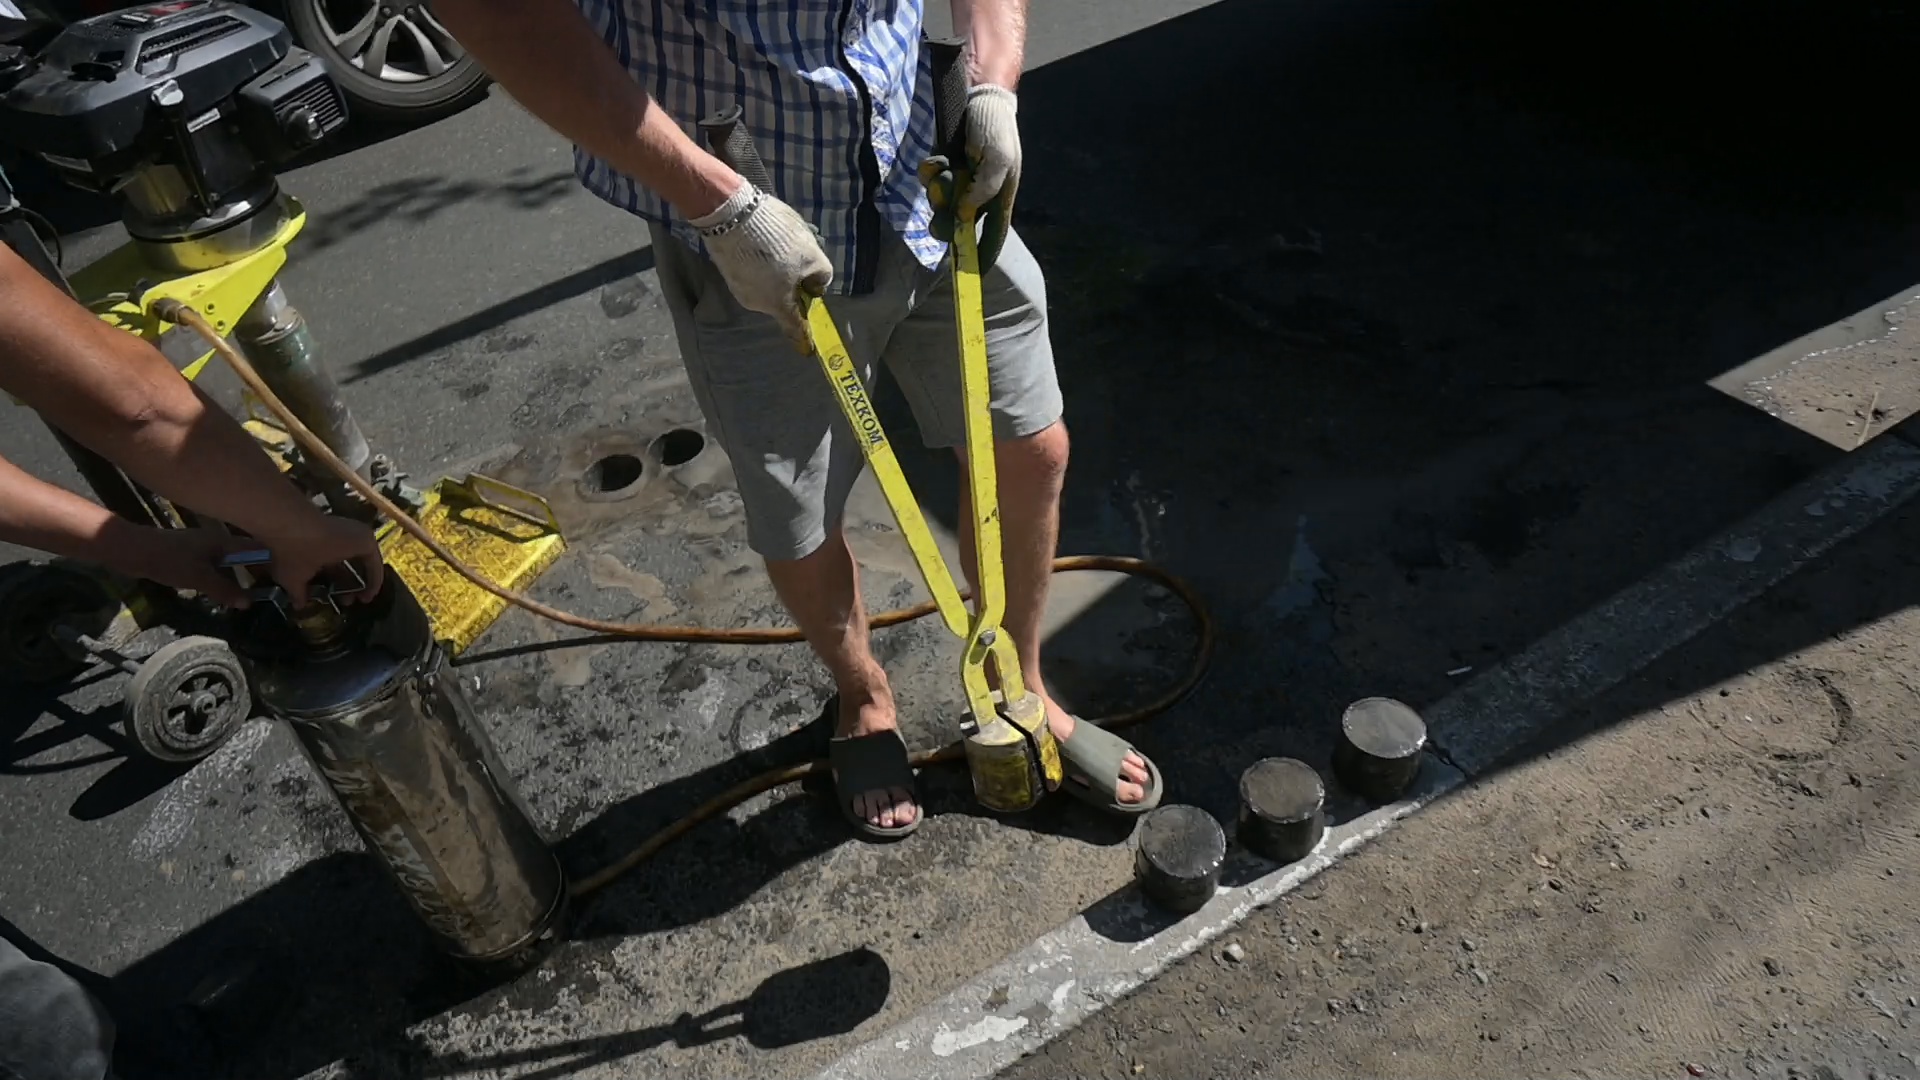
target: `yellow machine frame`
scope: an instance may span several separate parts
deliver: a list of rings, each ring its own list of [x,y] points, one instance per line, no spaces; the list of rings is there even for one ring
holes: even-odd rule
[[[82,302],[108,323],[157,345],[173,325],[155,314],[158,303],[172,298],[196,310],[224,336],[271,285],[287,262],[286,248],[304,228],[308,215],[296,198],[285,195],[286,223],[261,248],[213,269],[182,275],[159,269],[146,259],[138,244],[131,241],[72,275],[69,281]],[[441,478],[426,493],[418,520],[437,540],[495,582],[521,592],[558,560],[567,546],[549,505],[536,495],[478,474],[461,479]],[[378,526],[379,541],[387,564],[418,598],[432,620],[436,635],[455,656],[469,648],[503,613],[507,603],[463,578],[389,521]],[[249,394],[244,426],[284,472],[292,467],[293,442]],[[183,377],[197,381],[215,354],[211,348],[183,367]]]

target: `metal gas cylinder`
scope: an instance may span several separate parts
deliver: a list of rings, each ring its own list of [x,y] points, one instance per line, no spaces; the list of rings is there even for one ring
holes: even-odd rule
[[[520,798],[417,601],[397,575],[391,574],[379,600],[338,609],[320,603],[292,615],[299,645],[255,666],[254,688],[266,712],[287,722],[368,848],[383,863],[417,914],[452,955],[480,963],[514,962],[560,935],[569,892],[563,869]]]

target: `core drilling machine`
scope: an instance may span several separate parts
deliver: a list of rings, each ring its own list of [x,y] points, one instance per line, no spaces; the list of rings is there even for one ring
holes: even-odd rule
[[[561,868],[515,791],[448,664],[499,616],[507,602],[460,576],[331,468],[320,467],[251,388],[241,394],[242,421],[286,476],[326,510],[376,527],[391,582],[378,597],[345,606],[330,586],[300,610],[242,558],[231,569],[260,602],[234,614],[151,583],[117,580],[94,568],[63,563],[10,565],[0,577],[0,675],[31,683],[67,679],[101,658],[131,673],[123,704],[132,741],[153,758],[184,764],[210,755],[258,710],[287,723],[363,839],[449,953],[480,962],[511,961],[560,934],[568,892]],[[174,356],[188,379],[198,380],[216,352],[179,325],[189,311],[245,357],[268,395],[386,503],[403,511],[444,549],[510,589],[529,586],[565,547],[549,507],[537,497],[480,476],[440,480],[421,491],[367,441],[278,277],[307,214],[274,173],[346,124],[345,98],[326,68],[269,15],[219,0],[173,0],[75,22],[34,56],[0,45],[0,140],[42,162],[68,184],[118,200],[129,242],[67,277],[9,186],[0,181],[0,233],[12,249],[101,318],[174,354],[182,340],[200,355]],[[217,525],[161,498],[59,431],[52,433],[104,506],[141,524],[164,528]],[[140,660],[126,653],[148,629],[184,634]]]

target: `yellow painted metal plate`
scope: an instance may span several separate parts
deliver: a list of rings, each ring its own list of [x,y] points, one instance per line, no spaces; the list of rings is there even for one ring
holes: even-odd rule
[[[265,292],[287,260],[286,248],[303,229],[307,218],[303,207],[295,197],[282,194],[288,218],[273,238],[255,251],[222,266],[189,274],[160,267],[149,261],[138,243],[130,240],[69,276],[69,283],[79,300],[106,323],[156,344],[170,326],[153,314],[153,306],[163,299],[176,299],[196,309],[223,335],[230,333],[235,322]],[[215,355],[210,348],[184,367],[182,373],[189,381],[196,380]],[[16,406],[22,405],[18,398],[8,396]]]
[[[419,523],[443,546],[488,580],[515,592],[527,590],[565,551],[565,542],[548,506],[537,496],[476,474],[463,482],[445,477],[428,492]],[[445,564],[425,546],[390,523],[383,527],[379,538],[386,563],[418,598],[433,624],[436,637],[446,642],[454,656],[466,651],[506,610],[507,602],[483,590]]]
[[[153,306],[161,299],[174,298],[198,310],[222,335],[230,332],[235,321],[259,298],[286,262],[286,247],[302,231],[307,217],[298,200],[283,194],[288,219],[275,236],[257,250],[224,265],[205,271],[186,273],[164,269],[149,263],[139,245],[132,240],[69,276],[74,293],[104,321],[154,342],[168,325],[152,314]],[[212,355],[210,351],[188,367],[187,376],[193,378]]]
[[[290,472],[296,445],[291,436],[277,425],[261,419],[249,418],[242,422],[243,426],[274,462],[278,471],[284,474]]]

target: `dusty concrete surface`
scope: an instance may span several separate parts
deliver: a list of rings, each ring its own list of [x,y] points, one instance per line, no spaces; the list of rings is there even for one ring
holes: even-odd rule
[[[1920,298],[1911,289],[1778,348],[1714,381],[1715,385],[1844,450],[1854,449],[1877,433],[1902,423],[1920,411],[1920,363],[1914,362],[1920,329],[1912,319]]]
[[[1920,731],[1912,722],[1920,700],[1920,609],[1886,606],[1889,590],[1910,602],[1920,591],[1920,510],[1907,508],[1569,720],[1518,760],[1444,799],[1179,968],[1003,1074],[1005,1080],[1071,1077],[1486,1076],[1490,1075],[1899,1077],[1920,1074],[1920,898],[1913,881],[1920,834]]]
[[[1266,753],[1324,757],[1332,717],[1355,696],[1388,692],[1421,706],[1691,547],[1837,456],[1839,449],[1708,387],[1711,378],[1920,281],[1903,168],[1877,158],[1836,170],[1780,150],[1879,126],[1876,112],[1795,86],[1758,104],[1565,66],[1563,30],[1456,3],[1317,5],[1228,0],[1091,49],[1063,50],[1023,80],[1022,230],[1050,273],[1055,339],[1075,440],[1062,549],[1149,555],[1195,580],[1221,619],[1220,659],[1203,693],[1139,736],[1182,798],[1229,815],[1238,767]],[[204,1018],[154,1041],[188,1058],[170,1074],[204,1078],[792,1074],[822,1065],[1128,881],[1125,828],[1061,804],[1018,824],[976,817],[955,775],[928,779],[933,818],[910,845],[855,846],[821,800],[782,791],[701,830],[585,910],[578,937],[543,971],[506,987],[465,980],[438,963],[282,732],[261,725],[185,775],[138,760],[117,729],[117,676],[43,695],[10,695],[0,716],[0,913],[48,947],[111,978],[121,998],[151,1017],[228,970],[244,972]],[[636,230],[568,187],[563,149],[507,104],[316,166],[315,206],[330,218],[288,273],[369,432],[419,475],[480,463],[552,494],[575,533],[574,553],[540,586],[543,599],[602,616],[735,624],[775,622],[717,455],[654,474],[630,501],[590,504],[569,493],[594,447],[638,447],[696,421]],[[801,650],[569,645],[518,615],[503,621],[468,666],[506,762],[572,865],[591,867],[752,771],[811,755],[823,677]],[[1148,591],[1092,584],[1061,600],[1052,676],[1071,699],[1096,713],[1152,688],[1185,659],[1182,617]],[[921,745],[943,737],[948,664],[932,626],[882,635]],[[1726,46],[1726,28],[1703,16],[1636,53],[1661,73],[1671,55],[1781,56]],[[912,594],[881,529],[859,530],[876,600]],[[919,454],[910,463],[931,515],[951,519],[947,464]],[[1145,169],[1184,147],[1237,148],[1221,169]],[[0,450],[38,468],[51,458],[13,423],[0,425]],[[1764,62],[1728,84],[1769,95]],[[1272,102],[1249,139],[1247,112],[1221,103]]]

